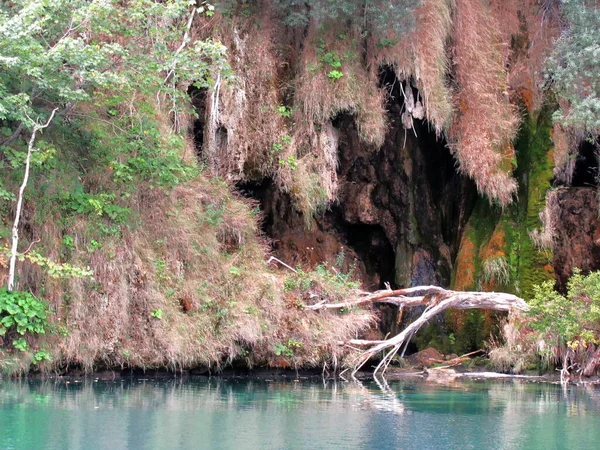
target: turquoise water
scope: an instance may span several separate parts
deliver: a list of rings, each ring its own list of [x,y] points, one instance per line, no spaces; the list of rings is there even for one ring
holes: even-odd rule
[[[555,385],[517,382],[455,382],[440,384],[418,381],[380,383],[240,381],[129,380],[112,382],[88,382],[73,383],[44,381],[0,382],[0,449],[7,449],[382,449],[600,449],[600,389],[592,386],[563,388]]]

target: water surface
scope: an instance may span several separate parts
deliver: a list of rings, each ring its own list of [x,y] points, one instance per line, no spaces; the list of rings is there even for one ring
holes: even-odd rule
[[[484,382],[464,381],[439,384],[414,380],[383,383],[240,381],[211,380],[207,381],[139,380],[73,383],[45,381],[0,382],[0,449],[304,449],[600,449],[600,389],[591,386],[562,388],[555,385],[508,381]]]

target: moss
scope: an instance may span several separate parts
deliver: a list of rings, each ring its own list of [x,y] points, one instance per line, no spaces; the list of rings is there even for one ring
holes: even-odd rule
[[[468,233],[465,233],[461,242],[455,265],[456,267],[453,274],[452,283],[453,289],[460,290],[465,290],[472,289],[475,285],[476,270],[475,266],[476,248]]]
[[[490,205],[487,199],[480,197],[477,202],[473,211],[469,219],[462,238],[459,252],[453,276],[452,288],[459,290],[478,290],[480,286],[479,280],[482,266],[481,249],[490,239],[493,234],[501,215],[501,210],[493,205]]]
[[[517,167],[515,173],[519,186],[518,199],[508,208],[503,211],[496,207],[490,205],[488,200],[483,198],[478,199],[463,236],[454,273],[452,286],[456,289],[494,289],[500,287],[506,291],[520,294],[526,298],[531,296],[534,285],[553,278],[551,252],[537,249],[530,238],[529,232],[542,226],[539,215],[545,206],[545,195],[551,184],[553,173],[553,146],[551,138],[552,123],[551,119],[553,108],[550,104],[535,113],[526,114],[515,146]],[[505,257],[510,275],[510,283],[500,286],[493,286],[482,283],[482,268],[486,258]]]
[[[551,138],[552,123],[551,118],[553,107],[547,104],[541,111],[525,115],[515,146],[516,156],[516,166],[515,177],[519,183],[518,199],[509,207],[503,210],[491,205],[487,199],[479,198],[463,234],[453,276],[452,287],[458,290],[501,290],[518,294],[527,299],[531,297],[534,285],[553,279],[551,252],[536,248],[529,235],[531,230],[542,227],[539,215],[545,206],[545,197],[553,176],[553,146]],[[447,331],[453,335],[454,342],[452,348],[455,353],[462,353],[480,348],[491,332],[496,322],[495,315],[482,311],[453,311],[446,314]],[[509,282],[500,284],[486,281],[483,271],[486,259],[503,258],[509,273]]]
[[[551,187],[554,163],[553,158],[553,144],[551,139],[553,106],[547,105],[541,111],[526,116],[523,122],[516,145],[518,166],[515,176],[519,182],[519,199],[513,207],[510,216],[505,218],[507,234],[507,251],[517,254],[518,269],[516,270],[520,294],[526,298],[533,296],[533,286],[552,279],[554,274],[547,266],[552,263],[552,255],[550,251],[537,249],[530,238],[529,234],[532,230],[541,228],[542,224],[539,215],[545,206],[545,198],[547,190]]]

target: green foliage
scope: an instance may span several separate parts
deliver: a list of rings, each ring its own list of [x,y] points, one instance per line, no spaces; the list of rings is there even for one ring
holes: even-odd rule
[[[278,113],[281,117],[288,118],[292,116],[294,111],[293,108],[290,108],[284,105],[282,105],[277,108],[277,111]]]
[[[110,163],[114,181],[130,188],[132,183],[141,180],[149,182],[163,188],[171,188],[178,184],[191,178],[197,174],[197,170],[182,160],[181,153],[184,149],[185,144],[182,136],[165,134],[164,130],[158,122],[152,118],[154,111],[150,105],[145,105],[145,109],[139,113],[138,124],[128,124],[129,118],[114,118],[113,122],[122,124],[124,130],[117,135],[109,137],[104,144],[117,149],[114,153],[114,158]],[[144,106],[143,102],[139,103]]]
[[[31,263],[37,265],[45,271],[51,278],[68,278],[72,277],[81,278],[93,278],[93,271],[88,267],[79,267],[66,263],[62,264],[56,263],[34,251],[30,251],[29,253],[18,255],[19,261],[27,260]]]
[[[38,364],[42,362],[51,361],[52,359],[51,354],[43,350],[39,350],[33,354],[33,364]]]
[[[108,218],[117,223],[121,223],[125,221],[129,212],[127,208],[120,207],[114,203],[116,195],[111,193],[104,193],[94,194],[86,193],[80,190],[72,192],[65,192],[61,197],[63,208],[65,212],[80,214],[88,214]]]
[[[289,158],[279,160],[279,165],[282,166],[286,167],[292,170],[295,170],[298,166],[299,163],[297,159],[292,155],[291,155],[287,157]]]
[[[531,327],[535,330],[555,337],[575,350],[579,346],[586,347],[590,343],[598,344],[600,340],[600,329],[598,325],[600,321],[600,272],[593,272],[586,276],[582,275],[580,271],[576,270],[568,282],[566,295],[562,295],[554,290],[552,281],[534,287],[535,297],[529,302],[531,309],[528,313],[531,317]]]
[[[25,352],[29,348],[28,344],[25,339],[21,337],[17,339],[12,342],[14,348],[22,352]]]
[[[161,320],[163,315],[163,310],[159,308],[157,308],[153,310],[151,314],[151,317],[157,319],[157,320]]]
[[[74,239],[72,236],[66,235],[64,235],[62,241],[63,245],[70,251],[74,250],[75,246],[74,245]]]
[[[102,244],[96,240],[94,239],[92,239],[89,244],[88,248],[88,252],[91,253],[93,253],[98,250],[102,248]]]
[[[600,11],[597,3],[592,0],[562,0],[562,12],[568,26],[557,41],[555,48],[547,63],[547,79],[552,82],[557,95],[563,99],[560,105],[569,105],[556,112],[554,118],[566,126],[590,133],[594,136],[600,135]]]
[[[213,64],[221,59],[225,49],[218,43],[197,41],[174,53],[167,44],[181,41],[184,35],[185,19],[196,6],[185,0],[162,2],[151,0],[137,0],[128,2],[73,0],[22,0],[14,4],[4,2],[0,4],[0,47],[2,51],[0,78],[0,119],[9,124],[23,123],[29,129],[41,117],[46,117],[45,109],[36,105],[52,105],[63,106],[70,102],[90,101],[95,91],[107,89],[126,95],[133,92],[162,93],[178,98],[177,82],[182,78],[206,85]],[[208,12],[202,6],[200,13]]]
[[[360,283],[353,280],[354,265],[348,272],[344,273],[334,267],[329,268],[326,263],[317,266],[314,270],[307,272],[298,267],[295,274],[288,276],[284,282],[284,291],[289,292],[296,290],[304,291],[313,290],[334,298],[345,298],[348,294],[350,290],[359,288]]]
[[[15,329],[18,334],[23,335],[26,333],[37,334],[44,334],[46,330],[47,324],[48,308],[45,302],[38,299],[29,293],[20,291],[9,291],[5,289],[0,289],[0,336],[4,336],[10,329]],[[18,345],[22,347],[22,342],[18,339]],[[17,349],[18,347],[13,343]]]
[[[284,344],[280,343],[275,344],[274,349],[274,353],[278,356],[294,357],[295,351],[303,347],[302,342],[297,341],[291,338]]]
[[[208,224],[215,227],[219,226],[223,221],[223,215],[225,211],[225,204],[221,204],[219,207],[213,204],[208,204],[205,209],[204,216]]]
[[[327,76],[333,81],[335,81],[339,79],[343,76],[343,73],[337,70],[333,70],[329,72],[328,72]]]
[[[274,0],[275,11],[279,11],[284,24],[293,27],[306,26],[311,19],[320,24],[351,23],[353,27],[364,33],[368,32],[384,35],[387,31],[392,31],[398,34],[406,32],[414,26],[414,19],[413,12],[418,4],[418,0],[375,0],[367,2],[363,0]],[[226,0],[230,5],[233,0]]]
[[[332,52],[327,52],[319,58],[321,62],[322,62],[329,65],[330,66],[334,69],[338,69],[342,67],[342,61],[341,59],[336,53]]]

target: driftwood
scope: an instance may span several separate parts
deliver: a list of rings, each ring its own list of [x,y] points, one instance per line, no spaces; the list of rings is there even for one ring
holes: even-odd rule
[[[490,292],[464,292],[447,290],[436,286],[423,286],[396,290],[386,290],[373,293],[362,293],[355,299],[346,302],[333,304],[321,303],[306,306],[306,309],[312,310],[349,308],[376,303],[389,303],[402,307],[426,306],[425,310],[420,317],[409,325],[399,334],[391,338],[381,341],[373,341],[353,339],[343,344],[355,347],[369,347],[361,352],[353,368],[353,375],[368,361],[374,356],[381,352],[386,352],[383,358],[375,369],[374,373],[384,372],[396,354],[422,326],[435,316],[448,308],[463,309],[488,309],[500,311],[525,311],[530,309],[524,300],[511,294]]]

